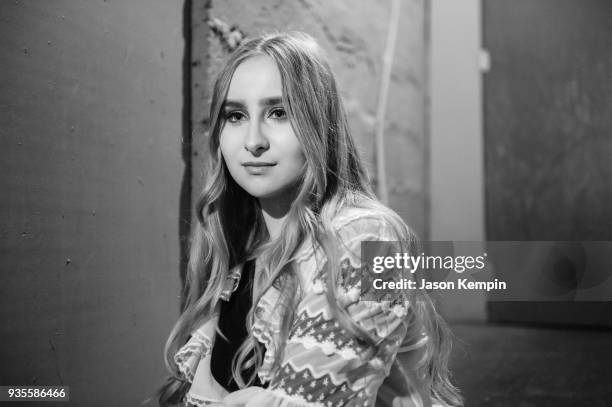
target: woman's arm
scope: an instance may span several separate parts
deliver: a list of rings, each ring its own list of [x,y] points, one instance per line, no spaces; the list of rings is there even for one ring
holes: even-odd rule
[[[218,320],[218,314],[216,313],[194,332],[189,340],[176,354],[175,360],[181,372],[187,380],[191,382],[191,386],[185,397],[185,403],[186,407],[197,406],[213,406],[219,403],[229,393],[213,378],[211,370],[211,362],[212,350],[216,334],[216,328]]]
[[[421,378],[416,374],[417,368],[417,363],[420,358],[422,353],[419,351],[398,353],[390,371],[389,375],[384,381],[379,390],[376,405],[378,407],[415,407],[420,406],[427,407],[431,407],[431,389],[429,384],[426,380]]]

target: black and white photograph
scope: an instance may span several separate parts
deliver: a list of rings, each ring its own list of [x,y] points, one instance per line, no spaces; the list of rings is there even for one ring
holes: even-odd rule
[[[603,0],[0,0],[0,406],[286,407],[612,407],[612,1]]]

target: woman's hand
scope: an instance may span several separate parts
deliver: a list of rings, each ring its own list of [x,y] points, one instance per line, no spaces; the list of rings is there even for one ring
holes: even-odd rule
[[[241,407],[246,406],[248,402],[249,405],[255,407],[256,405],[257,396],[266,390],[260,387],[252,386],[233,392],[229,394],[222,400],[223,406],[234,407]]]

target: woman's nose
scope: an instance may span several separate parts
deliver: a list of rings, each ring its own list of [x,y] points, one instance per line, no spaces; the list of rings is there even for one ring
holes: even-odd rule
[[[245,142],[245,149],[250,152],[254,155],[260,155],[269,148],[269,144],[268,140],[263,131],[263,123],[256,121],[252,121],[249,125],[248,133]]]

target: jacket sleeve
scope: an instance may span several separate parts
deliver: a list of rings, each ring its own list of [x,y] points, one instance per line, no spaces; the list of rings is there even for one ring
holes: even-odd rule
[[[215,329],[217,325],[218,315],[215,315],[194,331],[188,341],[176,354],[174,359],[181,373],[191,384],[190,388],[183,400],[183,406],[188,407],[195,406],[199,407],[204,406],[213,406],[222,400],[227,395],[227,391],[213,378],[211,371],[211,360],[212,350],[216,334]]]

